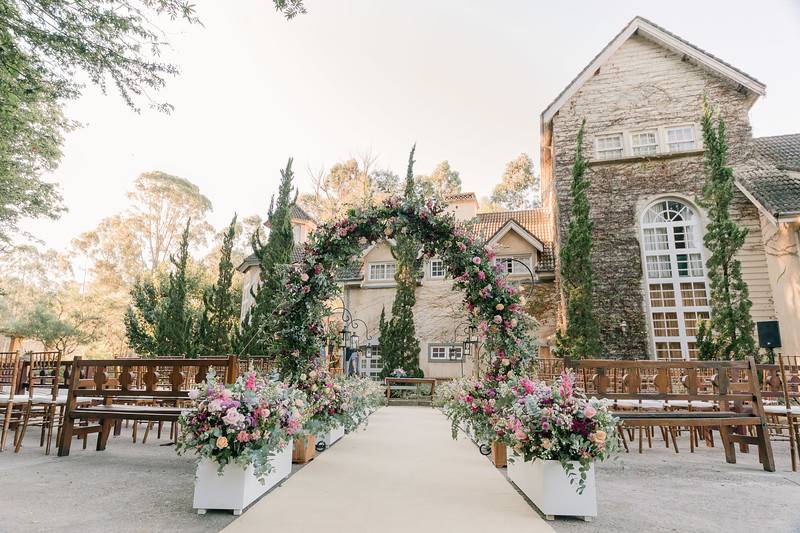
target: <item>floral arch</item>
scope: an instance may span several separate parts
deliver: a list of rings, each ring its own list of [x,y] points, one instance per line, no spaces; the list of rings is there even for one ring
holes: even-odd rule
[[[523,311],[516,288],[508,284],[500,268],[493,264],[494,251],[470,236],[456,224],[453,216],[444,212],[446,204],[433,199],[421,200],[417,198],[390,197],[382,205],[350,210],[341,220],[318,227],[304,247],[304,260],[290,267],[286,280],[289,295],[278,311],[280,327],[276,329],[277,358],[281,372],[287,378],[294,379],[315,364],[324,335],[323,318],[327,313],[325,303],[339,292],[334,274],[358,255],[363,247],[398,234],[409,234],[421,243],[423,255],[428,258],[438,256],[443,259],[454,282],[454,289],[462,290],[469,320],[475,325],[490,357],[486,380],[503,381],[529,355],[534,343],[529,333],[530,319]]]

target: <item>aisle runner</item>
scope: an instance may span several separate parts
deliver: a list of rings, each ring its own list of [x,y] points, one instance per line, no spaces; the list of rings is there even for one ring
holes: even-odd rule
[[[412,532],[419,533],[452,531],[462,533],[484,533],[488,531],[549,532],[553,530],[475,448],[468,439],[451,440],[448,420],[437,410],[424,407],[384,407],[372,416],[367,430],[348,435],[254,505],[224,531],[228,533],[260,532],[293,533],[319,532],[332,533]]]

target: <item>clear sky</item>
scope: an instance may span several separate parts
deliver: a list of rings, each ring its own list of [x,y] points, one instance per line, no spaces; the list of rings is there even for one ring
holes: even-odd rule
[[[800,0],[724,1],[673,0],[669,2],[614,1],[358,0],[305,0],[309,13],[288,22],[273,9],[271,0],[197,0],[197,10],[205,27],[171,24],[163,26],[172,45],[166,56],[183,71],[160,95],[177,108],[170,117],[146,110],[140,115],[131,112],[112,89],[105,96],[92,87],[66,111],[84,126],[68,135],[63,163],[48,179],[59,183],[69,210],[59,221],[31,221],[23,226],[52,247],[63,248],[79,233],[93,228],[100,219],[125,209],[132,180],[143,171],[160,170],[192,179],[213,202],[212,224],[220,228],[237,211],[241,216],[263,212],[278,183],[280,167],[293,155],[300,189],[309,190],[308,172],[370,149],[382,165],[403,176],[408,149],[417,142],[417,173],[429,172],[437,162],[446,159],[460,172],[465,189],[488,195],[507,162],[523,151],[533,155],[538,167],[539,114],[571,79],[638,13],[741,69],[767,84],[767,95],[753,107],[751,118],[756,136],[800,132]]]

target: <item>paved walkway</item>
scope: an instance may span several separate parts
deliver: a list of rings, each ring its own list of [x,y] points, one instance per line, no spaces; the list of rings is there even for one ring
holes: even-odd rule
[[[481,456],[470,441],[462,437],[457,441],[451,440],[448,420],[437,410],[423,407],[384,407],[372,415],[367,430],[348,435],[259,501],[225,529],[226,533],[262,532],[301,533],[318,531],[331,533],[390,532],[417,533],[456,531],[462,533],[497,531],[552,532],[553,530],[491,464]]]

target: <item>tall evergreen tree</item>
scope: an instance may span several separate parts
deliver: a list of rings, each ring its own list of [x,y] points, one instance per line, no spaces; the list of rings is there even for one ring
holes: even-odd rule
[[[392,307],[392,318],[387,323],[382,311],[382,325],[380,333],[381,353],[384,365],[380,375],[385,378],[396,369],[402,368],[408,376],[421,377],[423,373],[419,366],[420,344],[416,337],[413,310],[416,299],[418,244],[412,237],[397,231],[396,243],[392,248],[392,253],[396,260],[396,270],[395,274],[396,292]],[[415,186],[413,173],[414,155],[413,147],[409,157],[405,188],[405,201],[412,202],[416,200]]]
[[[730,217],[730,207],[734,190],[733,170],[726,165],[727,151],[726,132],[724,120],[718,116],[716,129],[713,123],[713,111],[705,101],[702,125],[705,148],[705,168],[706,178],[699,203],[707,210],[709,222],[705,230],[704,245],[711,252],[706,264],[710,281],[711,316],[708,324],[702,322],[698,328],[697,341],[699,357],[706,360],[719,359],[740,359],[757,354],[753,332],[754,326],[750,312],[751,304],[747,285],[742,278],[740,261],[734,257],[743,245],[748,232],[747,228],[740,228]]]
[[[233,336],[238,324],[238,296],[232,289],[234,266],[231,260],[231,255],[235,241],[237,216],[235,214],[224,236],[218,270],[218,278],[216,283],[204,291],[203,298],[204,309],[198,328],[198,351],[204,355],[218,355],[231,353]]]
[[[159,344],[155,336],[156,327],[162,310],[162,292],[157,284],[148,278],[136,282],[130,291],[132,302],[126,311],[124,318],[125,327],[129,346],[139,355],[156,355],[159,350]]]
[[[177,257],[171,255],[170,260],[174,269],[169,275],[166,292],[163,312],[160,316],[156,326],[155,336],[158,342],[157,355],[178,357],[183,356],[192,357],[196,355],[193,334],[194,318],[190,312],[188,304],[188,280],[187,271],[189,256],[189,240],[191,220],[189,220],[182,234]]]
[[[589,358],[597,356],[601,350],[599,339],[599,329],[593,309],[592,297],[593,287],[593,277],[591,260],[592,240],[591,234],[593,225],[589,216],[589,202],[587,193],[590,183],[585,174],[587,163],[582,154],[582,148],[585,124],[585,118],[578,132],[575,159],[572,170],[571,193],[572,202],[567,234],[560,251],[560,281],[566,304],[566,330],[557,332],[557,351],[562,357],[579,358]]]
[[[293,160],[290,158],[285,169],[281,171],[282,178],[276,203],[274,196],[271,201],[267,220],[270,230],[266,243],[262,240],[260,228],[256,230],[251,240],[252,249],[259,261],[259,284],[251,289],[255,302],[246,315],[236,339],[235,348],[238,353],[246,355],[270,355],[273,341],[271,326],[274,322],[273,314],[282,300],[284,269],[290,263],[294,244],[291,222],[291,211],[297,199],[297,193],[293,191],[292,181],[293,177],[292,164]]]

